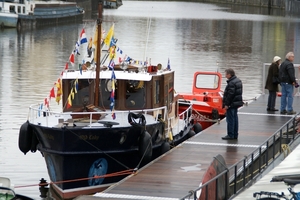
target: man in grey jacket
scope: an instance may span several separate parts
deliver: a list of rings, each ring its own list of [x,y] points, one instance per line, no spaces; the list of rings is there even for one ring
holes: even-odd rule
[[[230,68],[225,70],[225,74],[227,79],[227,85],[224,91],[223,100],[223,106],[226,110],[227,131],[227,135],[223,137],[222,138],[222,139],[227,140],[234,140],[238,139],[238,129],[239,127],[238,116],[237,112],[239,107],[243,106],[243,97],[242,99],[243,88],[242,81],[238,78],[237,78],[233,69]]]

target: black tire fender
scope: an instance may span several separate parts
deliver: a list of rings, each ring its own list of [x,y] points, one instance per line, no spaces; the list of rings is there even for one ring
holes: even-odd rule
[[[19,148],[26,156],[26,154],[30,149],[31,151],[32,140],[33,132],[32,128],[27,120],[25,123],[24,122],[20,128],[19,135],[19,140],[18,142]]]
[[[202,125],[198,122],[197,122],[193,125],[193,129],[196,134],[202,131]]]
[[[152,139],[150,134],[146,131],[144,131],[141,135],[139,139],[139,148],[138,146],[139,151],[139,155],[142,159],[143,157],[143,161],[147,162],[151,161],[152,155]]]

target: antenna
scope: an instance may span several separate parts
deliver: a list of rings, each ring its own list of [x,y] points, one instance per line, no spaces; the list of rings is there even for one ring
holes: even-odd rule
[[[146,57],[147,49],[149,38],[151,23],[151,18],[148,18],[147,23],[147,32],[146,45],[144,54],[144,58],[143,61],[145,61]]]

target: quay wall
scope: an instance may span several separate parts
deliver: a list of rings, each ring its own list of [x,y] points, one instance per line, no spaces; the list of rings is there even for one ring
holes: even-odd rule
[[[194,2],[211,3],[219,3],[230,4],[241,5],[254,6],[265,7],[276,8],[280,8],[284,9],[285,8],[286,0],[187,0],[190,2]],[[166,0],[169,1],[183,1],[181,0]],[[147,1],[145,0],[136,0],[139,1]],[[165,1],[163,0],[154,0],[157,1]],[[289,0],[292,1],[296,1],[294,0]]]
[[[208,3],[221,4],[227,4],[242,5],[260,7],[272,9],[278,9],[283,10],[289,15],[299,15],[300,13],[300,0],[152,0],[155,1],[180,1],[185,2],[183,1],[194,2]],[[69,0],[71,1],[75,1],[87,11],[92,11],[97,9],[97,7],[99,0]],[[134,0],[137,1],[150,1],[148,0]],[[126,0],[123,0],[123,4],[126,3]]]

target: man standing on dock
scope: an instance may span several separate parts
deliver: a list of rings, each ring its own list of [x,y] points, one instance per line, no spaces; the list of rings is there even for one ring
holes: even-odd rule
[[[286,54],[286,58],[284,62],[280,65],[279,74],[282,95],[281,96],[281,106],[280,108],[281,114],[285,114],[292,115],[297,113],[293,110],[293,98],[294,86],[296,85],[295,74],[294,63],[293,65],[294,58],[294,54],[293,52],[289,52]]]
[[[223,99],[223,106],[226,110],[227,131],[227,135],[223,137],[222,138],[222,139],[227,140],[237,140],[238,138],[238,129],[239,127],[238,116],[237,112],[239,107],[243,106],[243,101],[242,97],[243,89],[242,81],[238,78],[237,78],[233,69],[230,68],[225,70],[225,75],[227,79],[227,85],[224,92]]]

